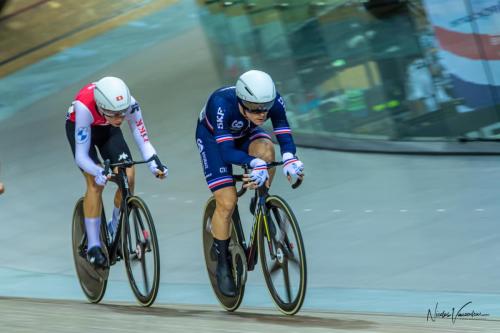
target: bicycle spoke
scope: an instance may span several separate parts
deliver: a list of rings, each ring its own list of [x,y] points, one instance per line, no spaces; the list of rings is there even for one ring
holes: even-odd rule
[[[289,222],[287,217],[285,215],[285,218],[280,221],[279,227],[281,232],[282,238],[279,240],[283,242],[289,243],[288,236],[290,222]]]
[[[127,240],[128,249],[125,249],[123,250],[126,251],[128,250],[128,253],[133,255],[134,253],[134,251],[132,245],[132,235],[130,230],[130,226],[129,223],[125,223],[126,232]]]
[[[277,225],[281,232],[282,229],[281,226],[281,218],[279,210],[278,211],[277,207],[272,207],[272,211],[275,218],[273,219],[275,220]]]
[[[290,303],[292,300],[291,289],[289,273],[288,268],[287,260],[285,259],[283,266],[283,270],[285,287],[287,298],[288,303]]]
[[[149,283],[147,269],[146,265],[145,250],[144,244],[146,243],[141,240],[141,234],[143,237],[148,234],[141,223],[142,220],[139,213],[137,207],[134,211],[134,223],[135,239],[136,243],[135,248],[136,249],[135,254],[136,263],[140,263],[141,266],[142,276],[144,287],[144,293],[147,294],[149,293]]]
[[[145,259],[144,252],[142,252],[142,257],[140,260],[142,268],[144,279],[144,284],[146,293],[149,293],[150,287],[149,289],[149,285],[148,274],[147,273]]]
[[[288,261],[293,263],[295,265],[300,268],[300,260],[298,259],[294,256],[292,257],[288,257]]]
[[[140,244],[141,242],[141,232],[139,229],[139,223],[140,219],[139,214],[137,209],[134,209],[134,218],[133,220],[136,243],[136,247],[137,249],[137,244]],[[144,229],[143,227],[142,229]]]
[[[283,214],[277,207],[273,207],[272,210],[275,217],[276,223],[278,225],[280,232],[280,236],[277,240],[280,242],[286,241],[288,244],[288,239],[287,234],[289,227],[288,229],[289,224],[288,217]]]
[[[138,222],[138,228],[139,226],[141,230],[145,230],[145,227],[140,214],[139,215],[138,210],[137,208],[135,209],[136,215],[135,213],[136,218],[136,222]]]
[[[281,266],[278,261],[275,261],[273,267],[269,270],[271,271],[269,271],[271,275],[273,275],[277,273],[281,268]]]

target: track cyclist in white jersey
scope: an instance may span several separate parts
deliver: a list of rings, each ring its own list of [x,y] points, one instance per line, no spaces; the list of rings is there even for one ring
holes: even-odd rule
[[[100,230],[102,203],[101,198],[103,189],[110,176],[103,174],[104,170],[97,155],[97,149],[103,159],[109,159],[111,163],[132,159],[131,154],[120,128],[122,122],[126,119],[144,160],[156,155],[156,151],[150,141],[142,116],[141,108],[137,102],[131,95],[127,86],[121,79],[114,77],[105,77],[96,82],[85,85],[77,94],[68,111],[66,119],[66,134],[77,165],[82,170],[86,183],[87,188],[84,199],[84,209],[85,227],[88,240],[87,259],[96,267],[107,267],[107,260],[101,248],[100,236]],[[118,223],[121,194],[118,188],[115,195],[112,218],[108,225],[108,229],[113,237]],[[165,178],[168,173],[167,167],[151,161],[148,165],[153,175],[161,179]],[[129,181],[130,189],[133,193],[135,170],[132,166],[126,170]]]

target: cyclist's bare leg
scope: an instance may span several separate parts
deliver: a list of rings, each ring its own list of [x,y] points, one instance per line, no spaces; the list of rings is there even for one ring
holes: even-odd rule
[[[214,195],[216,202],[216,208],[211,222],[212,224],[212,234],[216,239],[223,240],[227,240],[230,236],[230,229],[231,217],[234,209],[236,205],[237,199],[236,190],[234,186],[229,187],[225,187],[215,191]]]
[[[96,184],[93,176],[87,173],[84,173],[84,177],[87,185],[87,190],[85,194],[83,203],[85,226],[88,243],[88,250],[96,246],[101,246],[99,234],[100,234],[100,229],[102,205],[101,197],[102,195],[103,187]]]
[[[269,163],[275,161],[275,155],[274,144],[269,139],[265,138],[262,138],[255,140],[250,144],[249,149],[249,155],[257,157]],[[275,168],[269,169],[269,184],[271,183],[275,173]]]
[[[214,195],[216,202],[216,208],[212,220],[212,233],[214,237],[213,249],[214,249],[217,255],[217,262],[216,277],[218,287],[221,293],[229,297],[234,297],[236,294],[236,287],[231,272],[230,254],[228,250],[229,246],[229,241],[231,226],[231,217],[237,201],[237,197],[236,190],[234,186],[225,187],[215,191]]]
[[[100,186],[96,184],[93,176],[87,173],[84,173],[84,177],[86,182],[87,188],[84,198],[84,214],[85,218],[96,218],[101,216],[102,207],[102,203],[101,198],[104,187]]]

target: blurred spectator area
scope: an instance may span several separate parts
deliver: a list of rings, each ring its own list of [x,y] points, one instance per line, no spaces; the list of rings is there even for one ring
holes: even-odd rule
[[[110,1],[88,0],[84,1],[72,0],[57,1],[41,0],[0,0],[0,78],[12,72],[71,46],[75,45],[112,28],[176,2],[175,0],[130,0]]]
[[[3,9],[5,6],[7,2],[7,0],[0,0],[0,14],[2,13]]]

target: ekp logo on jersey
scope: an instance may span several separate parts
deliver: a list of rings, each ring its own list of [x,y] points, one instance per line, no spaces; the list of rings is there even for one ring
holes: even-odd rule
[[[217,127],[219,129],[223,129],[224,127],[223,123],[224,119],[224,112],[222,108],[220,107],[219,106],[216,117]]]

